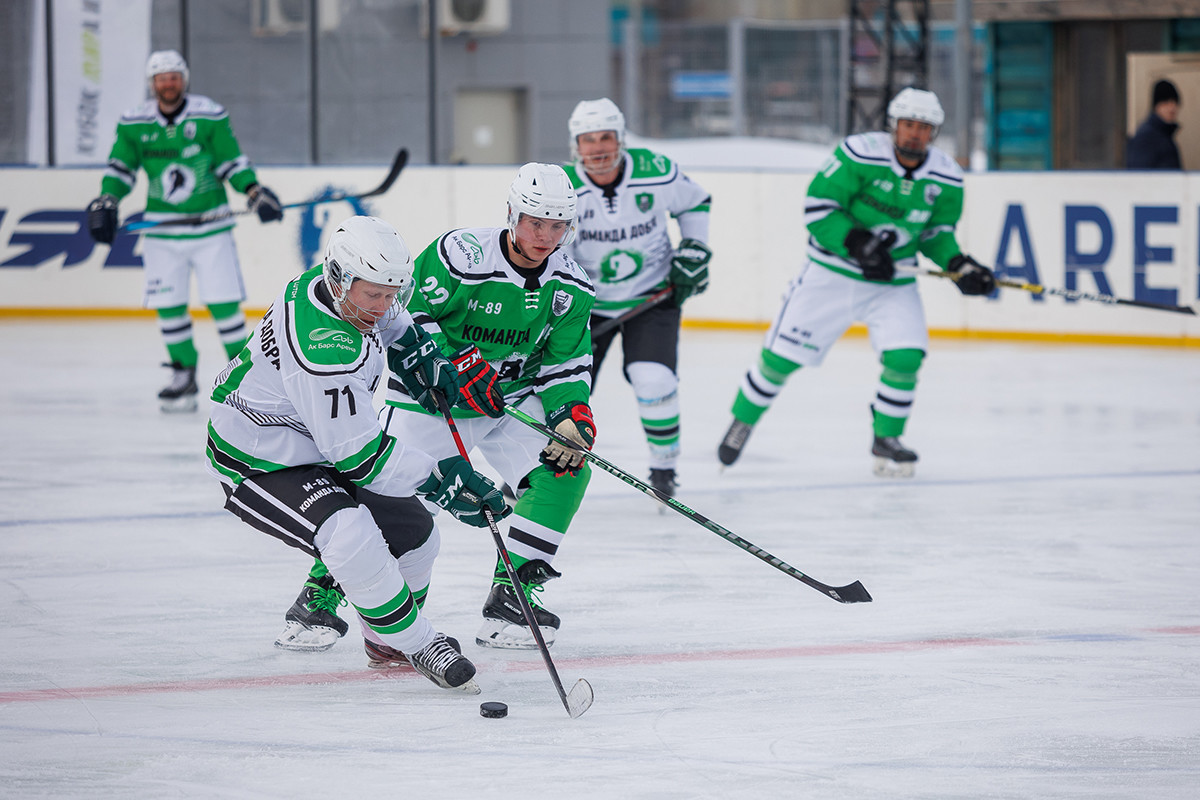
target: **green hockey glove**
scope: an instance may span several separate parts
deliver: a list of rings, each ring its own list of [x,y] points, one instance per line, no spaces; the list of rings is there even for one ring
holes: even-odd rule
[[[585,459],[582,450],[591,450],[595,440],[596,428],[590,407],[583,403],[567,403],[547,415],[547,425],[577,446],[572,449],[552,439],[538,457],[545,467],[559,476],[566,474],[577,475],[582,467]]]
[[[427,411],[433,414],[440,413],[434,393],[438,392],[452,404],[458,400],[459,388],[457,372],[452,363],[444,356],[434,340],[419,325],[413,324],[387,351],[388,366],[404,386],[405,391]]]
[[[709,278],[708,265],[712,255],[711,249],[704,243],[696,239],[684,238],[671,259],[668,280],[674,287],[674,301],[677,307],[681,307],[684,301],[690,297],[704,292],[708,287]]]
[[[499,521],[509,515],[512,510],[504,501],[502,494],[487,477],[475,471],[467,460],[458,454],[439,461],[430,476],[417,488],[417,492],[448,511],[457,519],[475,527],[487,527],[488,523],[483,513],[484,509],[490,510],[495,520]]]

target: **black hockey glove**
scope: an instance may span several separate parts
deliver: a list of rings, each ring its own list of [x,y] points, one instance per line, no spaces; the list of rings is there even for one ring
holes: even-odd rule
[[[88,205],[86,213],[86,222],[89,233],[96,242],[110,244],[114,241],[118,224],[117,199],[110,195],[104,194],[95,199]]]
[[[988,295],[995,291],[996,285],[994,274],[992,270],[980,264],[968,255],[960,254],[952,258],[947,267],[948,272],[955,275],[955,283],[963,295]]]
[[[559,476],[566,474],[577,475],[582,467],[585,459],[582,450],[591,450],[595,440],[596,428],[590,407],[584,403],[567,403],[547,415],[547,424],[559,434],[575,444],[576,448],[568,447],[553,439],[541,452],[539,457],[544,466]]]
[[[417,492],[448,511],[459,520],[476,527],[487,527],[488,523],[482,511],[486,508],[491,511],[496,522],[509,515],[513,511],[504,501],[503,496],[490,479],[474,470],[468,461],[458,454],[440,461],[426,480],[417,487]]]
[[[844,244],[850,256],[859,264],[865,278],[870,281],[883,282],[891,281],[895,273],[895,267],[890,251],[896,240],[896,234],[891,229],[876,233],[860,228],[854,228],[845,237]]]
[[[713,252],[704,242],[690,238],[684,238],[671,258],[668,280],[674,287],[674,300],[676,307],[680,307],[689,297],[703,293],[708,287],[709,275],[707,266]]]
[[[404,386],[405,391],[425,410],[434,414],[440,413],[434,392],[438,392],[452,405],[458,401],[459,387],[457,372],[454,366],[442,353],[435,341],[418,325],[414,324],[387,351],[388,366]]]
[[[257,214],[261,223],[283,220],[283,210],[280,202],[276,195],[267,187],[252,183],[247,189],[246,193],[249,201],[249,209]]]

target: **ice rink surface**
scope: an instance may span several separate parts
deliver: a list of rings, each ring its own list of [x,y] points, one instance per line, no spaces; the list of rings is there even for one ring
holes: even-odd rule
[[[1,322],[0,597],[8,632],[0,652],[0,796],[15,798],[533,797],[538,798],[1126,798],[1194,796],[1200,783],[1200,360],[1195,349],[1072,346],[934,340],[905,442],[921,453],[915,479],[883,482],[870,474],[868,409],[879,371],[865,338],[840,342],[824,367],[795,375],[734,468],[719,474],[715,452],[740,375],[758,352],[760,334],[686,330],[682,348],[684,452],[680,501],[819,580],[839,586],[859,578],[875,598],[871,604],[838,604],[600,471],[554,565],[565,575],[548,586],[543,600],[565,620],[552,654],[565,683],[584,677],[595,687],[595,705],[578,721],[567,718],[538,654],[484,650],[472,644],[494,557],[489,534],[442,517],[443,545],[426,611],[439,628],[461,639],[478,667],[482,696],[453,695],[408,671],[385,677],[367,669],[356,627],[327,654],[292,654],[271,646],[309,567],[308,559],[223,512],[220,488],[202,469],[205,415],[163,416],[153,396],[165,381],[156,324],[144,321]],[[631,392],[608,362],[594,398],[601,456],[641,477],[646,457]],[[205,384],[220,370],[215,332],[206,321],[196,326]],[[482,719],[480,701],[506,701],[507,719]]]

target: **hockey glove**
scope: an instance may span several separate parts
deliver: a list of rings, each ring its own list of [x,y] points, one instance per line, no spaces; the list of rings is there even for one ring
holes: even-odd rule
[[[953,275],[956,284],[962,295],[988,295],[995,291],[996,285],[994,274],[992,270],[980,264],[970,257],[964,254],[959,254],[952,258],[947,267],[947,271]]]
[[[252,183],[247,189],[246,193],[249,201],[249,209],[256,213],[261,223],[283,220],[283,210],[280,202],[276,195],[267,187]]]
[[[505,398],[498,388],[499,376],[495,369],[484,359],[476,345],[465,345],[449,358],[457,370],[460,396],[458,404],[476,412],[498,419],[504,415]]]
[[[844,244],[848,253],[858,263],[866,280],[878,282],[890,282],[894,276],[895,268],[890,251],[896,240],[895,231],[885,230],[877,234],[862,228],[854,228],[845,237]]]
[[[464,523],[477,527],[487,527],[488,523],[483,513],[484,509],[490,510],[495,520],[499,521],[510,514],[512,510],[504,501],[502,494],[488,478],[474,470],[468,461],[459,454],[440,461],[426,480],[417,487],[417,491]]]
[[[585,459],[582,450],[591,450],[595,439],[596,428],[590,407],[583,403],[568,403],[547,415],[547,424],[560,435],[577,445],[579,449],[570,448],[553,439],[541,452],[539,457],[544,466],[559,476],[566,474],[577,475],[582,467]]]
[[[413,324],[408,331],[388,348],[387,357],[389,367],[403,385],[406,392],[424,409],[430,413],[437,414],[439,409],[435,393],[439,393],[450,402],[457,401],[459,392],[457,372],[448,359],[444,356],[434,340],[419,325]]]
[[[684,238],[671,259],[668,280],[674,287],[674,301],[677,307],[681,307],[684,301],[690,297],[704,292],[708,287],[709,275],[707,266],[712,254],[711,249],[699,240]]]
[[[89,233],[96,242],[110,244],[114,241],[118,225],[117,200],[112,195],[104,194],[95,199],[88,205],[86,213],[86,222]]]

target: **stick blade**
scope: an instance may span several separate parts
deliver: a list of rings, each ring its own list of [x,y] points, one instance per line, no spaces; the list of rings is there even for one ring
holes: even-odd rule
[[[850,603],[871,602],[874,600],[860,581],[856,581],[851,584],[840,587],[830,587],[828,592],[829,596],[841,603]]]
[[[585,679],[580,678],[565,697],[565,704],[571,719],[575,719],[583,715],[591,706],[594,699],[594,695],[591,685]]]

